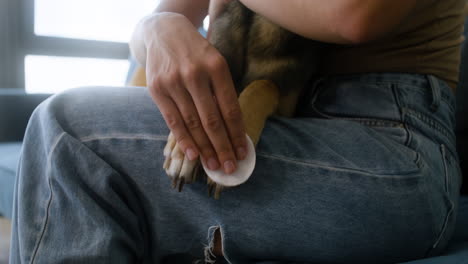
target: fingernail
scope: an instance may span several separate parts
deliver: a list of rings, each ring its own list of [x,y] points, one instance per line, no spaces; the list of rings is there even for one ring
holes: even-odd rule
[[[197,158],[197,154],[192,148],[188,148],[186,151],[186,155],[190,161],[192,161],[196,159]]]
[[[235,166],[233,162],[234,161],[228,161],[224,162],[224,169],[225,173],[230,174],[234,172],[235,170]]]
[[[215,158],[213,158],[213,157],[209,159],[208,162],[208,166],[210,170],[217,170],[219,167],[220,166],[218,162]]]
[[[246,149],[243,147],[238,147],[237,150],[237,155],[238,159],[243,160],[245,159],[247,152],[246,154]]]

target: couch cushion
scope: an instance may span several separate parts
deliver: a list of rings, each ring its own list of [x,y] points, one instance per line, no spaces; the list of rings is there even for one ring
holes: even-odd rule
[[[49,94],[28,94],[22,89],[12,89],[0,88],[0,142],[9,142],[22,140],[29,118],[36,107],[43,101],[51,95]]]
[[[10,218],[12,213],[12,206],[15,176],[20,155],[21,149],[21,142],[15,142],[13,143],[0,143],[0,215]]]

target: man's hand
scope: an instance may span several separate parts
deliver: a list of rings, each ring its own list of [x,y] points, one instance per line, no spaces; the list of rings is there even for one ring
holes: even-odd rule
[[[246,146],[245,131],[241,112],[228,66],[221,54],[204,38],[197,31],[191,22],[183,15],[172,13],[160,13],[154,19],[147,22],[144,42],[147,49],[146,66],[147,81],[150,94],[160,110],[181,149],[190,160],[196,159],[200,154],[210,169],[217,170],[221,166],[227,174],[235,171],[237,164],[236,160],[246,158]]]

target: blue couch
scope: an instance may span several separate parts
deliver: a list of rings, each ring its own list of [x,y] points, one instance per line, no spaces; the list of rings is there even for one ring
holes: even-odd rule
[[[11,217],[13,191],[16,169],[20,154],[21,146],[21,141],[29,118],[32,112],[39,103],[46,99],[50,95],[40,94],[28,95],[21,89],[2,89],[0,91],[0,216]]]
[[[28,119],[35,107],[49,96],[44,94],[36,94],[32,95],[26,94],[20,89],[0,89],[0,216],[11,217],[14,180],[21,149],[21,142]],[[462,170],[464,173],[464,179],[463,194],[460,199],[460,203],[455,233],[445,253],[441,256],[404,263],[407,264],[468,264],[468,148],[468,119],[464,116],[468,109],[468,41],[466,41],[463,46],[462,60],[460,82],[457,92],[457,146],[460,157]],[[465,25],[465,34],[468,39],[468,19]]]

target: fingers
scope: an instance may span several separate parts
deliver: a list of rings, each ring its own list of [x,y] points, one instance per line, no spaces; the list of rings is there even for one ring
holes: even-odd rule
[[[207,164],[209,164],[210,169],[217,170],[220,166],[218,161],[217,154],[213,148],[209,138],[205,132],[200,119],[199,114],[195,105],[192,98],[186,89],[180,86],[171,90],[172,97],[180,112],[186,128],[198,147],[198,151],[201,151],[202,157]],[[187,150],[186,153],[191,151]]]
[[[185,79],[187,80],[186,84],[190,93],[196,108],[199,114],[202,125],[210,141],[216,152],[220,164],[223,168],[225,172],[229,174],[235,172],[237,165],[236,158],[227,129],[226,129],[224,120],[219,108],[215,101],[209,85],[210,83],[208,78],[201,78],[193,77]],[[208,165],[211,170],[210,162],[214,164],[215,160],[208,159]],[[237,101],[236,96],[233,100]]]
[[[181,114],[177,106],[169,96],[156,92],[151,88],[151,96],[158,106],[164,118],[166,123],[171,131],[178,144],[189,160],[195,160],[199,155],[198,151],[197,146],[193,140],[191,135],[186,128]]]
[[[215,61],[212,66],[214,73],[212,76],[212,82],[214,87],[214,91],[222,117],[226,126],[228,133],[238,159],[241,160],[245,159],[247,152],[247,144],[245,136],[245,129],[241,110],[239,105],[235,88],[233,84],[231,75],[223,58],[219,61]]]
[[[169,128],[173,134],[182,151],[188,156],[190,160],[195,159],[201,150],[203,160],[211,170],[217,170],[221,166],[224,171],[229,174],[235,172],[237,165],[237,159],[232,146],[228,132],[225,127],[222,115],[215,101],[209,85],[209,77],[203,77],[203,74],[190,74],[184,73],[180,80],[186,80],[184,85],[180,84],[185,81],[169,81],[167,85],[164,80],[159,85],[166,88],[155,89],[151,89],[152,96],[159,108]],[[236,96],[233,100],[237,101]],[[190,153],[197,153],[194,155]]]

